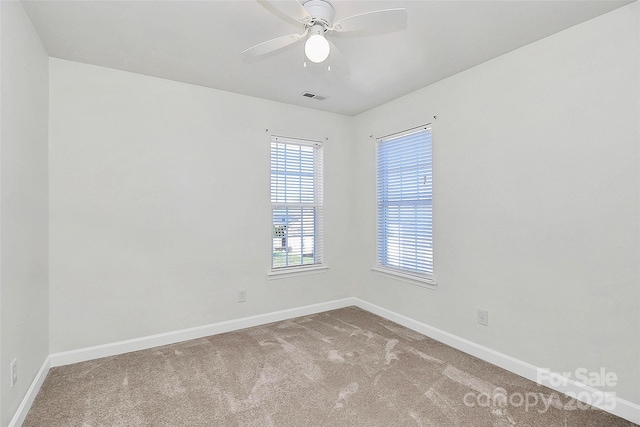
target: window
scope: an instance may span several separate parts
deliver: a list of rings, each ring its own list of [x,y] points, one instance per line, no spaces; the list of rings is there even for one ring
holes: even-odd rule
[[[271,140],[271,195],[272,217],[272,271],[281,270],[293,267],[317,266],[322,264],[322,215],[323,211],[322,176],[322,165],[323,150],[320,142],[273,136]]]
[[[432,163],[431,126],[423,126],[418,128],[378,139],[377,146],[377,267],[428,282],[433,281],[432,206]]]

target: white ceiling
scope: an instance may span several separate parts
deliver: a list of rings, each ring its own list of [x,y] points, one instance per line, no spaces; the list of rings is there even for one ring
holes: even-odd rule
[[[54,57],[123,70],[349,115],[357,114],[520,47],[629,3],[625,1],[563,0],[511,1],[405,1],[333,0],[337,20],[350,15],[378,9],[405,7],[408,14],[407,28],[398,32],[357,37],[334,34],[330,38],[340,50],[350,70],[327,71],[323,65],[303,68],[304,46],[301,42],[255,60],[245,60],[239,52],[260,42],[283,35],[300,32],[302,27],[275,14],[263,3],[253,0],[199,1],[22,1],[49,54]],[[301,97],[306,90],[327,97],[324,101]]]

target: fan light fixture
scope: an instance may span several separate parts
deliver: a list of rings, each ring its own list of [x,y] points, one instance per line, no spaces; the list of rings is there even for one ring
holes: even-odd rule
[[[307,40],[305,44],[305,52],[306,56],[311,62],[320,63],[324,61],[328,58],[330,51],[330,47],[329,43],[324,36],[324,27],[321,25],[314,25],[310,30],[311,35]]]
[[[302,25],[302,32],[285,35],[268,40],[242,51],[243,55],[247,58],[252,58],[267,54],[284,48],[292,44],[305,40],[305,59],[302,65],[307,66],[307,59],[314,63],[322,63],[331,55],[331,61],[344,71],[348,68],[335,45],[325,37],[333,33],[361,33],[373,30],[375,32],[396,31],[407,27],[407,11],[403,8],[384,9],[366,12],[346,17],[334,22],[335,12],[330,0],[257,0],[269,4],[279,16],[283,14]],[[332,66],[326,66],[329,71]]]

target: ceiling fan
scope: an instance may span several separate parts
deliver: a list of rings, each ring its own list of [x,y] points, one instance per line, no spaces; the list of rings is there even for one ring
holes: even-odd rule
[[[328,0],[306,0],[301,3],[296,0],[262,0],[287,16],[301,23],[304,27],[304,31],[299,34],[295,33],[275,38],[246,49],[241,53],[247,57],[255,57],[275,51],[297,42],[308,36],[305,45],[305,55],[311,62],[321,63],[327,59],[331,50],[337,51],[336,46],[326,39],[326,33],[332,32],[341,33],[371,31],[381,31],[400,28],[406,26],[407,14],[405,8],[397,8],[372,11],[351,16],[333,22],[334,14],[334,8]]]

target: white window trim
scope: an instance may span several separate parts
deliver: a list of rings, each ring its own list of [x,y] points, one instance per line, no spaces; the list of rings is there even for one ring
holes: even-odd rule
[[[321,242],[322,248],[322,254],[321,263],[312,264],[297,266],[273,268],[273,252],[272,232],[270,228],[269,233],[269,245],[270,249],[269,254],[269,269],[267,273],[268,280],[272,280],[285,278],[324,273],[330,268],[325,264],[324,241]],[[324,151],[324,145],[323,140],[328,140],[328,138],[298,138],[282,136],[285,133],[279,132],[270,132],[266,128],[269,147],[270,147],[274,137],[280,140],[306,146],[320,146]],[[321,209],[324,210],[324,192],[322,188],[320,196]],[[324,162],[321,163],[321,179],[324,180]],[[321,232],[321,239],[324,240],[324,230]],[[273,204],[271,204],[271,215],[273,212]],[[319,186],[324,187],[324,182],[321,182]],[[324,221],[324,211],[322,214],[322,221]],[[271,184],[269,179],[269,193]],[[324,223],[320,227],[324,229]]]
[[[413,275],[398,271],[378,266],[370,268],[376,274],[380,274],[387,277],[411,284],[417,286],[424,288],[433,290],[437,289],[437,282],[432,278]]]
[[[325,273],[329,268],[326,264],[311,264],[307,266],[302,266],[290,267],[274,269],[270,270],[267,274],[269,280],[279,279],[293,277],[303,276],[308,275]]]
[[[418,275],[390,268],[380,265],[378,255],[379,251],[377,234],[378,230],[377,199],[378,190],[377,185],[377,169],[376,171],[376,178],[374,181],[374,192],[376,199],[376,227],[375,225],[376,248],[374,258],[375,260],[374,265],[371,269],[374,274],[377,274],[420,287],[426,289],[437,290],[438,284],[435,279],[434,272],[429,276]],[[433,135],[433,123],[427,123],[427,124],[414,127],[406,130],[385,135],[385,136],[375,138],[375,143],[373,146],[375,162],[377,168],[378,161],[377,152],[378,154],[377,144],[379,140],[393,136],[397,137],[414,132],[418,129],[428,127],[430,128]],[[435,257],[434,255],[433,266],[435,272]]]

